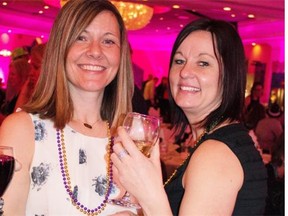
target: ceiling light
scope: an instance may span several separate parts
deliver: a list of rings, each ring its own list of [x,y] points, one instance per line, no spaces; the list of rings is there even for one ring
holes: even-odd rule
[[[231,11],[231,8],[229,7],[224,7],[223,10],[226,11]]]
[[[137,30],[145,27],[150,21],[153,15],[153,8],[143,4],[129,2],[115,1],[111,1],[117,8],[119,11],[124,21],[125,25],[128,30]]]
[[[150,21],[153,15],[153,8],[143,4],[131,2],[114,1],[110,1],[117,7],[124,21],[125,25],[128,30],[137,30],[145,27]],[[51,0],[44,0],[44,2],[50,5],[57,7],[63,7],[65,3],[66,3],[70,0],[57,0],[59,1]]]

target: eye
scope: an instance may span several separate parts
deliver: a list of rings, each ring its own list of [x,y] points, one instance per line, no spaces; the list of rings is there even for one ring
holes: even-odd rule
[[[110,39],[105,39],[103,42],[104,44],[111,45],[115,44],[115,41]]]
[[[184,60],[180,59],[175,59],[174,62],[175,64],[180,65],[184,64],[186,62]]]
[[[77,37],[77,41],[86,41],[87,40],[85,36],[84,35],[80,35]]]
[[[200,61],[199,64],[199,66],[204,67],[210,66],[209,65],[209,63],[204,61]]]

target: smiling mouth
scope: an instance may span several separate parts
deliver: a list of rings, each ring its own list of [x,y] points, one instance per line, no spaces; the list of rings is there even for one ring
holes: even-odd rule
[[[80,68],[85,70],[94,71],[102,71],[106,68],[102,66],[90,65],[79,65]]]
[[[202,90],[200,88],[185,86],[180,86],[180,89],[184,91],[196,92],[200,92]]]

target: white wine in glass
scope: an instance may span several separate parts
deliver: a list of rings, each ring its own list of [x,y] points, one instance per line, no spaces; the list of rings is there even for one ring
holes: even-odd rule
[[[122,125],[125,129],[137,147],[145,156],[149,157],[152,149],[159,137],[160,129],[160,119],[154,116],[146,115],[134,112],[129,112],[125,117]],[[138,203],[133,203],[130,199],[130,194],[126,191],[121,199],[115,199],[109,200],[109,203],[112,204],[118,205],[129,208],[133,208],[140,209],[141,207]]]
[[[126,130],[133,141],[138,148],[145,156],[149,157],[150,155],[151,150],[153,146],[156,142],[159,137],[160,127],[160,119],[154,116],[146,115],[134,112],[132,112],[127,114],[123,122],[123,126]]]
[[[4,146],[0,146],[0,216],[3,215],[3,209],[4,201],[2,197],[10,182],[13,176],[14,171],[15,161],[13,153],[13,149],[12,147]]]

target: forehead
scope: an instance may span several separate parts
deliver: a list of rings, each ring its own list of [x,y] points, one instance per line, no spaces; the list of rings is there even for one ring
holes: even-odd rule
[[[201,30],[196,30],[198,31],[191,32],[183,41],[178,48],[178,50],[185,50],[198,51],[202,51],[214,53],[213,43],[212,38],[212,36],[210,32]]]
[[[105,10],[96,15],[86,28],[86,30],[93,32],[94,31],[108,31],[114,34],[115,34],[119,35],[120,33],[118,21],[116,17],[111,11]]]

